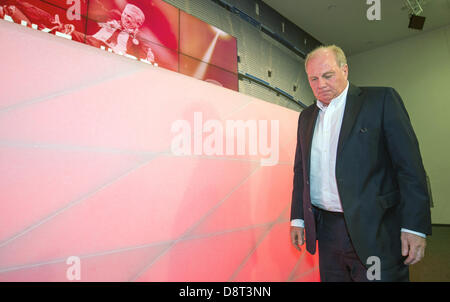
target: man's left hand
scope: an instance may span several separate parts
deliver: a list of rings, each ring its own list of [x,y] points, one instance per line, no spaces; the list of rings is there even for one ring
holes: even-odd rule
[[[425,249],[426,245],[426,239],[411,233],[405,232],[401,232],[402,254],[402,256],[408,256],[404,262],[405,265],[410,265],[415,264],[421,260],[424,256]]]

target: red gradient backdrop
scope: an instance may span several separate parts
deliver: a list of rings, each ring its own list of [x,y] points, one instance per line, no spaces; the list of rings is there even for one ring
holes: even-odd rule
[[[0,281],[67,281],[68,257],[79,256],[81,281],[319,281],[318,258],[291,247],[289,236],[289,216],[298,113],[236,92],[177,73],[5,21],[0,20],[0,43],[0,52],[3,58],[0,80],[4,88],[0,95]],[[224,124],[230,120],[277,120],[279,124],[279,160],[275,166],[260,166],[260,155],[207,156],[203,154],[176,156],[171,152],[172,126],[177,121],[184,120],[193,126],[195,113],[201,113],[204,121],[211,120]]]

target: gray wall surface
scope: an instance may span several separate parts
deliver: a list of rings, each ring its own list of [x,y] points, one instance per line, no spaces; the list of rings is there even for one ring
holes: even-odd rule
[[[394,87],[401,95],[409,114],[419,142],[425,168],[429,177],[432,191],[434,205],[432,209],[432,224],[450,224],[450,203],[446,200],[450,194],[450,156],[450,111],[449,107],[450,95],[450,25],[436,30],[428,32],[381,47],[348,57],[350,81],[357,85],[364,86],[387,86]]]

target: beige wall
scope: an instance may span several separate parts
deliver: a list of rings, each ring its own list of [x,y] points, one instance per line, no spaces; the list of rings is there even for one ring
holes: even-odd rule
[[[353,55],[348,58],[349,66],[349,78],[352,83],[362,86],[390,86],[395,88],[401,95],[408,111],[418,138],[426,171],[430,178],[434,204],[432,211],[432,223],[437,224],[450,224],[450,116],[450,25],[442,28],[428,32],[362,53]]]

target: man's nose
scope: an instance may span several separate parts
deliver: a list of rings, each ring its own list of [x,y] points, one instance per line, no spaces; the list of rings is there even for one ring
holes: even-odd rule
[[[318,80],[318,87],[321,88],[326,86],[325,83],[326,85],[326,81],[324,79],[320,78]]]

